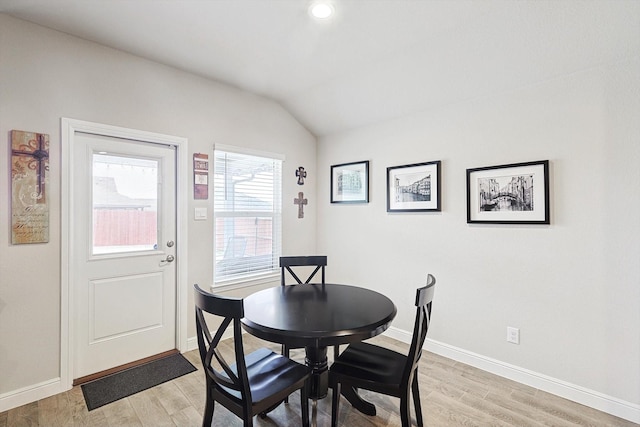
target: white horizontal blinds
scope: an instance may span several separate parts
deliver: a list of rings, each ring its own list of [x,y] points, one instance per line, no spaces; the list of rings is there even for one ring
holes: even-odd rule
[[[282,160],[273,158],[217,149],[214,152],[214,207],[215,229],[215,254],[214,283],[219,285],[224,282],[277,271],[281,248],[281,188]]]

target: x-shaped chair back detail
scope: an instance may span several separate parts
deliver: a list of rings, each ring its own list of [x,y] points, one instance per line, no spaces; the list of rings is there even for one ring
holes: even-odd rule
[[[280,257],[281,277],[281,285],[286,286],[286,271],[296,280],[297,284],[309,284],[319,271],[321,272],[321,283],[325,283],[325,268],[327,264],[327,256],[286,256],[284,257]],[[292,267],[316,267],[307,278],[303,281],[295,272]]]

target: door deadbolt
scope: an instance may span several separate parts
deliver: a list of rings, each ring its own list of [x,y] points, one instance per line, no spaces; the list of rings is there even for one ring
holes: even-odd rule
[[[172,240],[169,241],[166,243],[167,247],[173,247],[174,245],[174,241],[170,241]]]

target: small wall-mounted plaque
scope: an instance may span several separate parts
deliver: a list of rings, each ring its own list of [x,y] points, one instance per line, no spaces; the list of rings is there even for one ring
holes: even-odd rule
[[[194,161],[194,199],[208,199],[208,177],[209,163],[207,154],[195,153],[193,157]]]

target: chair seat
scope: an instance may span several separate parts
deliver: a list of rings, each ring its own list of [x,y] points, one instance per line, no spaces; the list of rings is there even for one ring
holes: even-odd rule
[[[348,382],[353,385],[362,384],[367,384],[366,388],[374,391],[381,388],[395,390],[401,382],[403,371],[407,362],[407,356],[388,349],[367,343],[360,342],[351,344],[343,351],[331,366],[331,373],[335,376],[343,376],[348,377]]]
[[[283,399],[287,395],[293,383],[299,382],[302,385],[306,379],[305,374],[309,373],[309,368],[276,353],[266,348],[261,348],[245,356],[248,380],[254,406],[261,406],[261,402],[265,399],[271,400],[276,395],[283,393]],[[228,396],[241,401],[241,395],[239,391],[232,390],[222,386],[220,387]],[[234,372],[238,371],[234,363],[231,368]]]

